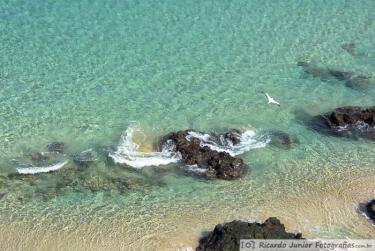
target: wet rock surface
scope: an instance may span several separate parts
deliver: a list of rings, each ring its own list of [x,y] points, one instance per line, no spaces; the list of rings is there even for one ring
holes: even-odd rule
[[[359,208],[361,212],[365,214],[373,223],[374,225],[375,223],[375,199],[372,200],[366,203],[360,204],[360,208]]]
[[[241,141],[241,132],[239,130],[235,129],[230,129],[229,131],[220,135],[221,136],[227,141],[231,142],[234,145],[236,145],[240,143]]]
[[[339,108],[321,115],[314,116],[308,123],[310,126],[320,132],[331,135],[336,136],[352,138],[364,138],[372,140],[375,140],[375,106],[371,107],[363,107],[349,106]]]
[[[164,137],[163,142],[165,144],[171,141],[174,145],[174,151],[178,151],[181,155],[183,162],[188,165],[196,165],[202,169],[206,169],[206,174],[209,176],[229,180],[241,177],[242,175],[248,168],[242,159],[231,156],[229,153],[216,151],[207,146],[204,146],[202,140],[192,137],[187,137],[192,130],[188,130],[184,131],[180,131],[172,133]]]
[[[238,251],[240,248],[240,240],[243,239],[302,239],[302,234],[298,234],[290,233],[286,232],[284,225],[275,217],[270,217],[263,223],[251,223],[240,221],[233,221],[228,223],[216,225],[213,231],[206,236],[200,239],[199,244],[196,250],[199,251]]]

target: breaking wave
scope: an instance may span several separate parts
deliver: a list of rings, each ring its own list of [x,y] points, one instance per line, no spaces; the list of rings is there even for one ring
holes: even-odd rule
[[[68,163],[68,160],[62,162],[60,162],[56,164],[44,167],[36,167],[32,166],[26,167],[17,167],[16,169],[19,174],[33,174],[50,172],[59,170],[60,169]]]
[[[184,170],[186,170],[193,173],[199,174],[203,174],[207,172],[207,169],[201,168],[199,168],[199,166],[195,164],[196,165],[188,165],[184,167]]]
[[[172,151],[173,147],[172,142],[167,142],[162,148],[162,152],[143,152],[139,150],[140,146],[133,141],[133,136],[136,131],[141,132],[140,128],[133,127],[129,127],[121,137],[121,141],[115,153],[110,153],[109,156],[113,159],[115,163],[124,164],[138,169],[142,168],[146,166],[156,166],[165,165],[177,162],[181,159],[180,154],[176,153]]]
[[[140,169],[146,166],[159,166],[177,162],[181,160],[181,155],[173,151],[174,146],[172,141],[167,141],[162,147],[162,152],[145,152],[140,150],[140,145],[134,141],[134,133],[142,133],[142,130],[138,127],[130,125],[121,137],[121,140],[115,152],[108,154],[113,159],[115,163],[127,165],[134,168]],[[200,139],[202,146],[207,146],[216,151],[226,152],[233,156],[242,154],[252,149],[265,147],[269,141],[269,139],[261,139],[257,137],[255,131],[248,130],[240,135],[240,143],[234,145],[231,141],[224,138],[224,136],[216,137],[209,134],[192,131],[190,131],[186,137],[189,140],[196,138]]]
[[[240,135],[240,143],[234,144],[229,140],[228,140],[222,135],[219,136],[219,139],[216,139],[210,135],[202,133],[190,131],[188,134],[187,139],[190,140],[193,138],[197,138],[201,140],[201,146],[208,146],[210,149],[221,152],[226,152],[233,156],[239,155],[244,153],[252,149],[261,148],[265,147],[270,140],[267,138],[263,138],[257,137],[256,132],[252,130],[247,130]]]

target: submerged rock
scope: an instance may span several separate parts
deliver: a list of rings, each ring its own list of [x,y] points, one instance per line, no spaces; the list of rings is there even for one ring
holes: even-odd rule
[[[349,81],[355,74],[354,72],[346,71],[337,70],[331,69],[328,68],[327,70],[330,76],[331,76],[340,81]]]
[[[53,142],[47,145],[47,150],[50,152],[60,153],[60,154],[64,153],[65,148],[65,144],[62,142]]]
[[[270,144],[277,147],[281,148],[285,148],[287,149],[291,148],[294,144],[298,144],[300,143],[296,135],[291,134],[278,130],[273,130],[269,132],[270,138]]]
[[[40,163],[48,160],[49,158],[49,156],[44,154],[40,152],[34,152],[30,154],[30,159],[34,162]]]
[[[187,130],[185,131],[180,131],[172,133],[163,138],[163,142],[165,145],[168,141],[174,143],[174,151],[178,151],[181,155],[183,162],[188,165],[196,165],[202,169],[207,169],[206,174],[213,177],[230,180],[231,179],[239,178],[245,171],[247,167],[243,160],[232,156],[228,153],[223,151],[217,151],[213,150],[208,146],[204,146],[201,139],[194,137],[187,137],[192,130]]]
[[[75,154],[71,157],[73,157],[73,161],[80,167],[87,167],[94,162],[95,162],[96,159],[95,154],[91,149],[84,151],[80,153]]]
[[[310,126],[311,126],[321,132],[334,135],[343,137],[356,138],[360,137],[375,140],[375,106],[371,107],[363,107],[349,106],[339,108],[327,113],[313,117],[309,122]]]
[[[236,251],[240,250],[240,240],[243,239],[302,239],[302,233],[295,234],[286,232],[284,226],[278,219],[274,217],[270,217],[263,224],[257,223],[251,223],[240,221],[233,221],[228,223],[216,225],[213,231],[208,234],[208,236],[204,237],[199,241],[199,245],[196,250],[199,251]]]
[[[309,75],[315,78],[319,78],[322,82],[328,82],[334,80],[344,83],[346,86],[354,88],[360,87],[363,88],[367,87],[371,81],[371,77],[360,74],[350,71],[345,71],[333,69],[322,67],[312,66],[309,62],[303,61],[298,61],[297,65],[302,67],[304,72]]]
[[[365,87],[369,85],[370,83],[371,78],[367,76],[363,75],[358,75],[354,77],[349,79],[346,83],[347,86],[352,87]]]
[[[363,213],[375,224],[375,199],[372,200],[366,203],[362,204],[360,204],[360,211]]]
[[[345,43],[341,45],[341,48],[349,53],[350,55],[355,56],[356,54],[356,45],[353,43]]]

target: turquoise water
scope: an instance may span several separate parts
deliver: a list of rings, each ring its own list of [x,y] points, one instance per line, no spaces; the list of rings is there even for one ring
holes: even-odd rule
[[[375,147],[373,142],[363,140],[353,141],[321,135],[305,127],[298,115],[303,112],[314,115],[344,105],[375,105],[375,79],[371,79],[369,86],[363,89],[352,89],[337,81],[325,82],[304,74],[296,62],[301,59],[310,61],[319,66],[352,71],[369,76],[375,73],[375,35],[375,1],[151,1],[0,1],[0,161],[1,187],[0,222],[9,225],[40,223],[27,234],[40,237],[44,231],[55,231],[57,235],[65,229],[78,232],[84,241],[95,235],[102,241],[98,246],[116,242],[116,233],[126,235],[121,241],[124,248],[162,249],[191,246],[194,242],[190,239],[219,222],[234,218],[246,218],[264,220],[266,212],[285,220],[294,230],[305,231],[316,237],[375,237],[372,233],[356,229],[358,221],[366,229],[366,222],[355,211],[356,202],[374,196]],[[256,129],[258,136],[266,129],[279,129],[297,135],[301,144],[289,150],[279,149],[269,145],[263,148],[253,149],[241,156],[253,170],[241,180],[230,182],[205,180],[182,172],[177,164],[139,169],[114,164],[107,159],[108,153],[115,150],[128,127],[135,124],[147,135],[144,144],[153,146],[159,137],[171,131],[190,128],[205,131],[221,131],[227,128]],[[55,141],[65,141],[67,156],[93,147],[99,154],[96,164],[82,171],[71,161],[58,172],[24,177],[12,176],[16,171],[15,159],[22,159],[27,151],[43,151],[46,144]],[[350,176],[366,185],[365,190],[343,195],[347,211],[340,211],[348,220],[344,222],[321,211],[322,222],[313,222],[314,215],[295,215],[301,211],[277,201],[282,190],[290,205],[310,196],[309,191],[328,191],[336,185],[347,191],[354,188],[345,181]],[[260,91],[266,91],[282,104],[281,108],[269,106]],[[354,57],[340,47],[346,43],[354,43],[356,52]],[[101,227],[79,230],[79,225],[100,223]],[[274,212],[265,202],[269,199],[275,202]],[[111,238],[100,236],[104,229],[112,233]],[[173,241],[160,244],[173,237],[178,239],[178,245]],[[161,232],[155,235],[149,226]],[[29,246],[32,240],[23,240]],[[187,239],[184,231],[191,233]],[[319,198],[326,198],[323,192]]]

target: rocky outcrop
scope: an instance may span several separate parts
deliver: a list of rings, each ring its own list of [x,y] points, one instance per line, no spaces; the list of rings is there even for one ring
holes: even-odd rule
[[[222,151],[216,151],[203,144],[202,140],[196,137],[188,137],[190,132],[194,132],[191,130],[184,131],[180,131],[172,133],[163,138],[164,144],[168,141],[172,142],[174,146],[173,150],[179,152],[181,155],[183,162],[188,165],[197,165],[200,169],[205,169],[208,176],[229,180],[238,178],[246,171],[247,167],[243,160],[239,158],[231,156],[229,153]]]
[[[224,133],[221,135],[225,140],[230,142],[234,145],[236,145],[240,143],[241,141],[241,132],[239,130],[235,129],[230,129],[229,131]]]
[[[341,107],[327,113],[313,117],[309,122],[309,125],[321,132],[332,135],[337,136],[353,138],[358,138],[358,137],[370,139],[375,141],[375,106],[371,107],[363,107],[349,106],[347,107]]]
[[[264,223],[251,223],[240,221],[233,221],[228,223],[216,225],[213,231],[199,241],[199,245],[196,250],[199,251],[238,251],[240,247],[240,240],[243,239],[302,239],[302,234],[295,234],[286,232],[284,225],[276,218],[272,217],[267,219]]]
[[[375,199],[372,200],[366,203],[360,204],[360,211],[366,215],[366,217],[368,217],[375,225]]]

